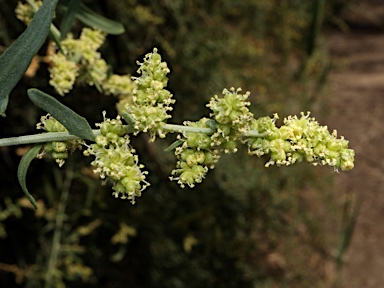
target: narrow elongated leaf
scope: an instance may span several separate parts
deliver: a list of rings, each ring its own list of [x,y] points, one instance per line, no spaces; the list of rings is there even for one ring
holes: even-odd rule
[[[125,29],[122,24],[113,20],[107,18],[95,12],[86,6],[85,4],[81,3],[76,14],[76,18],[85,24],[91,27],[99,29],[109,34],[116,35],[124,33]],[[60,4],[64,6],[65,9],[69,9],[70,1],[72,0],[60,0]]]
[[[55,118],[67,129],[70,134],[74,135],[87,140],[94,141],[95,137],[89,124],[85,118],[79,115],[71,109],[61,103],[53,97],[37,89],[33,88],[28,90],[28,95],[32,102],[36,105],[52,115]]]
[[[172,151],[173,150],[177,147],[183,144],[186,140],[184,139],[178,139],[165,149],[163,150],[166,152]]]
[[[205,124],[210,128],[213,130],[216,130],[217,129],[216,125],[216,121],[212,119],[208,119]]]
[[[76,16],[80,21],[87,25],[91,27],[97,28],[109,34],[116,35],[122,34],[125,30],[124,26],[120,23],[107,18],[95,12],[82,3],[81,2],[78,12]]]
[[[33,57],[38,51],[43,44],[48,34],[54,13],[58,0],[44,0],[42,5],[33,18],[30,24],[27,28],[0,57],[0,81],[1,85],[0,94],[0,115],[5,117],[5,111],[7,107],[9,99],[9,94],[19,81],[27,69]]]
[[[40,150],[43,146],[42,144],[38,144],[33,147],[24,154],[19,164],[17,174],[18,179],[23,191],[34,207],[37,209],[37,205],[35,200],[31,194],[29,192],[26,185],[26,178],[27,172],[31,162],[38,154]]]
[[[133,118],[129,113],[125,112],[121,112],[121,115],[122,117],[130,127],[131,128],[133,127],[136,121]]]
[[[51,40],[55,42],[56,45],[60,51],[60,52],[64,53],[64,51],[61,44],[60,39],[60,33],[57,33],[57,28],[53,25],[52,24],[48,35]]]
[[[60,26],[61,38],[61,39],[65,39],[66,35],[70,31],[72,27],[81,2],[81,0],[71,0],[68,6],[68,8],[64,16]]]

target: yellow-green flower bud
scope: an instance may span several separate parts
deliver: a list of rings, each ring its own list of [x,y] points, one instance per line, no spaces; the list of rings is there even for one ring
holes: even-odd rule
[[[107,145],[108,145],[108,141],[107,137],[106,137],[103,135],[97,135],[95,141],[97,145],[103,147]]]
[[[212,164],[213,166],[217,161],[217,157],[215,157],[214,153],[210,151],[204,151],[204,162],[202,164],[209,167],[210,169]]]
[[[354,150],[350,149],[345,149],[345,150],[341,152],[341,160],[340,167],[343,171],[348,170],[350,170],[354,168],[354,158],[355,154]]]
[[[65,142],[52,142],[52,147],[53,151],[61,153],[59,152],[65,152],[67,151],[67,147]]]
[[[211,139],[208,135],[202,132],[189,132],[185,133],[187,140],[187,145],[192,148],[201,149],[210,149],[211,147],[212,140]]]
[[[286,158],[286,152],[285,154],[284,150],[278,150],[280,151],[275,151],[271,153],[271,160],[277,163],[282,163],[284,162],[285,164]]]
[[[178,155],[180,155],[180,159],[184,162],[186,162],[188,157],[195,154],[195,150],[194,149],[190,149],[189,148],[182,150],[182,152]]]
[[[52,152],[52,158],[55,159],[67,159],[68,157],[68,152]]]
[[[178,183],[183,187],[185,184],[191,187],[194,187],[196,183],[201,183],[205,175],[207,170],[203,166],[199,165],[194,165],[194,166],[186,168],[180,175]]]

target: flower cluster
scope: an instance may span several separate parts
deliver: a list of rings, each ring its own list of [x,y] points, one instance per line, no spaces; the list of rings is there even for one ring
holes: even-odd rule
[[[15,13],[16,17],[27,25],[30,23],[35,13],[30,4],[23,4],[23,3],[19,1],[18,4],[15,9]],[[40,0],[31,0],[30,3],[32,3],[35,8],[37,9],[41,7],[42,3],[42,1]]]
[[[71,91],[76,81],[80,82],[84,82],[91,86],[95,85],[98,89],[107,95],[111,95],[123,97],[131,96],[135,85],[131,79],[131,75],[119,75],[110,73],[108,65],[99,52],[97,51],[105,41],[105,34],[101,31],[88,28],[84,28],[81,33],[79,39],[74,39],[72,34],[68,34],[67,38],[61,41],[60,46],[60,52],[57,47],[51,46],[48,55],[50,67],[50,79],[49,83],[55,88],[56,92],[62,96]],[[31,0],[24,4],[19,2],[15,10],[16,17],[28,25],[34,16],[35,12],[42,4],[42,0]],[[56,53],[51,53],[51,50],[56,50]]]
[[[219,158],[219,151],[212,147],[213,142],[210,136],[203,132],[184,132],[182,138],[179,134],[178,138],[184,140],[183,144],[175,149],[175,154],[178,160],[176,167],[172,172],[171,180],[177,180],[179,185],[183,187],[187,185],[194,188],[195,183],[201,183],[209,169],[213,169],[215,164]],[[185,122],[184,124],[190,127],[203,128],[209,128],[207,121],[211,120],[207,118],[203,118],[196,122]]]
[[[124,107],[126,112],[131,115],[135,122],[134,126],[135,134],[142,132],[149,132],[151,136],[151,141],[154,141],[157,135],[164,139],[166,132],[164,129],[167,119],[172,117],[167,113],[173,109],[170,105],[176,103],[171,94],[166,88],[168,80],[167,75],[170,71],[167,66],[166,62],[162,62],[162,58],[155,47],[152,53],[148,53],[145,57],[143,63],[138,62],[139,68],[136,72],[141,75],[138,77],[133,77],[136,87],[133,91],[132,103],[127,103]]]
[[[135,150],[130,145],[129,137],[126,133],[126,127],[123,125],[119,115],[116,119],[112,119],[105,118],[105,111],[104,114],[104,121],[97,125],[100,129],[100,133],[96,138],[96,143],[90,145],[88,149],[83,153],[87,156],[94,155],[96,159],[90,164],[95,167],[94,172],[100,175],[101,179],[110,180],[113,184],[113,196],[130,200],[133,205],[135,202],[135,198],[141,196],[141,192],[150,184],[145,181],[145,176],[148,172],[142,172],[143,165],[138,163],[138,156],[134,154]]]
[[[237,152],[237,142],[249,129],[249,123],[253,118],[253,114],[249,111],[248,107],[251,103],[246,101],[250,93],[241,94],[241,88],[236,89],[232,87],[230,90],[224,89],[222,93],[224,96],[219,98],[216,94],[207,105],[212,111],[210,116],[215,120],[216,132],[212,135],[213,145],[222,147],[225,153]]]
[[[84,142],[83,140],[73,140],[69,141],[60,141],[48,142],[44,145],[44,149],[42,153],[38,156],[41,157],[47,153],[51,153],[52,157],[55,161],[60,167],[64,165],[65,161],[68,157],[69,151],[72,152],[77,149],[81,149]],[[41,122],[37,124],[37,129],[43,129],[49,132],[67,132],[67,130],[62,124],[49,114],[41,117]]]
[[[136,87],[135,83],[134,83],[128,75],[121,75],[113,74],[101,84],[104,91],[104,93],[108,95],[112,95],[120,97],[122,99],[131,96],[133,91]]]
[[[51,56],[50,60],[54,65],[49,69],[51,77],[51,79],[49,82],[55,89],[57,93],[63,96],[65,93],[69,93],[73,86],[79,73],[79,69],[76,63],[68,60],[63,54],[55,54]]]
[[[105,41],[106,35],[101,31],[88,28],[84,28],[81,33],[79,39],[74,39],[73,34],[68,34],[67,38],[60,42],[60,49],[53,44],[49,46],[47,61],[50,65],[50,79],[49,84],[55,88],[56,92],[62,96],[71,91],[76,81],[96,87],[100,92],[102,91],[107,95],[112,95],[122,97],[132,96],[132,92],[135,87],[130,75],[122,75],[112,74],[106,61],[102,58],[100,53],[97,51]],[[31,0],[24,4],[19,2],[15,10],[16,17],[28,25],[32,19],[36,11],[42,4],[42,0]]]
[[[84,28],[79,39],[74,39],[71,34],[64,40],[61,43],[62,52],[52,55],[50,59],[52,66],[49,70],[51,77],[50,83],[61,96],[67,93],[72,89],[76,79],[79,77],[89,85],[96,85],[100,86],[103,81],[107,78],[108,65],[97,51],[103,43],[105,39],[105,35],[101,31]]]
[[[248,145],[250,154],[254,154],[260,156],[269,153],[271,154],[271,159],[266,165],[267,167],[274,164],[279,165],[290,165],[304,160],[315,165],[330,165],[336,169],[349,170],[354,167],[354,151],[348,148],[348,141],[343,138],[337,138],[337,132],[329,133],[327,126],[320,126],[318,122],[307,114],[301,113],[301,117],[294,116],[290,116],[284,119],[284,125],[278,128],[274,125],[279,116],[275,115],[273,118],[267,117],[263,117],[252,121],[251,126],[251,130],[257,130],[263,137],[248,137],[245,141]]]
[[[296,116],[290,116],[284,119],[284,125],[279,128],[274,125],[279,118],[277,114],[272,117],[262,117],[256,120],[247,107],[251,104],[247,100],[249,93],[241,94],[239,89],[232,88],[228,90],[224,89],[222,98],[215,95],[207,105],[212,111],[210,115],[213,119],[203,118],[197,122],[185,122],[189,129],[184,129],[182,134],[178,136],[178,142],[183,144],[175,149],[175,153],[178,160],[176,167],[172,172],[171,180],[177,180],[181,187],[187,185],[192,187],[197,183],[201,183],[209,168],[213,168],[219,157],[221,152],[229,153],[237,151],[237,143],[240,142],[248,145],[249,154],[260,156],[270,154],[270,160],[266,163],[266,167],[275,164],[279,166],[293,164],[304,160],[315,165],[330,165],[336,170],[351,170],[354,165],[354,151],[348,148],[348,141],[343,138],[337,138],[337,132],[329,133],[327,126],[322,126],[307,114],[302,113],[300,119]]]
[[[171,180],[177,180],[181,187],[187,185],[192,187],[197,183],[201,183],[209,169],[213,169],[220,156],[220,152],[232,153],[237,151],[237,143],[241,138],[249,129],[248,123],[254,118],[248,107],[250,103],[246,101],[250,93],[241,94],[241,89],[230,88],[230,90],[224,89],[222,93],[223,97],[215,95],[207,105],[213,111],[210,115],[213,119],[203,118],[196,122],[185,122],[184,124],[190,127],[211,129],[212,133],[200,132],[198,130],[183,133],[179,138],[184,140],[183,145],[175,149],[175,153],[178,160],[176,167],[172,172]]]
[[[286,166],[305,160],[314,165],[328,165],[340,170],[351,170],[354,166],[354,151],[348,148],[348,141],[341,137],[337,139],[337,132],[330,133],[326,126],[320,126],[318,122],[308,114],[301,113],[301,117],[291,116],[285,118],[281,127],[276,127],[276,123],[279,118],[277,114],[272,117],[263,117],[256,119],[249,109],[250,104],[247,100],[250,92],[242,93],[240,88],[223,89],[221,97],[215,95],[206,106],[211,109],[210,118],[202,118],[196,122],[186,121],[183,126],[167,124],[167,120],[172,117],[168,114],[175,102],[170,92],[166,88],[168,81],[167,75],[170,71],[155,47],[146,55],[137,72],[139,76],[133,77],[114,75],[107,77],[107,65],[97,51],[104,40],[102,32],[84,29],[79,40],[70,37],[62,42],[63,53],[59,52],[51,58],[55,65],[50,70],[54,76],[51,81],[61,84],[54,87],[61,93],[68,92],[77,78],[85,79],[88,84],[100,85],[106,94],[118,96],[120,100],[117,106],[120,115],[115,119],[109,119],[104,116],[104,122],[95,125],[100,127],[100,134],[96,136],[95,143],[89,146],[83,155],[96,157],[91,164],[102,179],[111,181],[113,185],[113,196],[130,200],[133,205],[136,199],[149,184],[145,180],[147,172],[143,171],[144,166],[138,163],[138,157],[130,144],[128,133],[132,132],[136,135],[141,132],[149,132],[152,142],[157,136],[164,138],[169,131],[180,133],[177,140],[171,147],[175,149],[177,163],[170,179],[176,181],[182,187],[192,187],[203,181],[209,169],[213,169],[219,158],[221,153],[236,153],[238,143],[246,144],[250,155],[262,156],[269,153],[271,159],[266,163],[266,167],[271,165]],[[81,146],[79,142],[49,142],[45,146],[45,151],[51,152],[56,161],[61,166],[68,155],[68,151]],[[49,114],[39,126],[50,132],[67,130]],[[127,126],[122,125],[121,116],[127,122]]]

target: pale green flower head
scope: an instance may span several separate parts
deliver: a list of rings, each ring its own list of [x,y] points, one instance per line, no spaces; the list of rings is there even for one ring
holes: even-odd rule
[[[185,132],[184,131],[183,136],[186,140],[186,142],[185,146],[193,148],[197,150],[208,150],[212,148],[213,142],[210,135],[205,134],[207,133],[199,132]],[[207,122],[209,119],[204,117],[199,120],[200,121],[195,122],[189,121],[185,121],[184,124],[190,127],[205,128],[210,128]]]
[[[216,94],[207,105],[212,111],[211,116],[220,124],[230,124],[232,128],[238,125],[241,127],[246,126],[248,121],[253,117],[248,108],[250,102],[246,101],[251,92],[246,92],[245,94],[241,94],[241,88],[236,89],[232,87],[230,90],[224,89],[222,93],[224,97],[218,97]]]
[[[74,39],[72,34],[68,34],[67,38],[60,42],[63,52],[59,51],[50,57],[52,66],[49,70],[51,79],[49,83],[53,86],[58,93],[63,96],[63,95],[71,91],[76,80],[82,81],[92,86],[93,85],[102,86],[103,83],[107,78],[109,68],[105,60],[101,58],[101,54],[97,51],[105,40],[105,34],[98,30],[93,30],[89,28],[84,28],[79,39]]]
[[[222,93],[222,97],[215,95],[207,105],[213,112],[209,115],[215,120],[216,132],[211,137],[215,146],[221,146],[225,153],[237,152],[237,142],[242,136],[246,132],[250,129],[249,125],[253,119],[253,115],[248,108],[250,102],[246,101],[250,93],[241,94],[241,88],[236,89],[232,87],[230,90],[224,89]]]
[[[180,162],[177,166],[178,168],[172,171],[172,175],[177,175],[177,177],[170,177],[171,180],[176,180],[179,185],[183,188],[187,185],[191,188],[192,188],[197,184],[201,183],[205,177],[206,173],[208,172],[208,168],[205,166],[197,164],[191,166],[186,163],[188,162]]]
[[[94,51],[98,50],[101,47],[105,40],[105,35],[102,31],[88,28],[84,28],[80,36],[80,41],[82,41],[83,45],[87,47],[87,48],[83,50],[89,50]]]
[[[138,197],[140,197],[142,192],[149,184],[145,180],[147,172],[143,172],[142,169],[144,166],[138,163],[138,157],[135,153],[135,150],[131,147],[129,137],[119,115],[116,119],[111,119],[105,118],[105,111],[104,114],[104,121],[96,125],[100,128],[100,133],[96,138],[96,143],[90,145],[84,153],[87,156],[93,155],[96,159],[90,164],[95,167],[94,172],[100,175],[100,178],[112,182],[112,187],[114,191],[111,195],[124,199],[128,199],[133,205]]]
[[[79,39],[74,39],[72,34],[68,34],[67,38],[60,42],[65,55],[70,60],[80,64],[90,66],[87,68],[92,68],[91,65],[97,60],[101,58],[100,52],[96,52],[105,41],[105,34],[99,30],[95,30],[88,28],[83,28]]]
[[[26,3],[24,4],[20,1],[19,1],[15,9],[15,14],[17,18],[27,25],[30,23],[35,13],[30,4]],[[40,0],[30,0],[30,1],[37,9],[41,7],[42,3],[42,1]]]
[[[186,185],[192,188],[197,184],[202,182],[209,169],[213,169],[219,158],[219,150],[213,147],[213,142],[210,136],[202,132],[185,132],[178,136],[178,138],[183,141],[183,144],[175,149],[175,154],[178,160],[176,165],[176,169],[172,171],[170,179],[176,181],[183,189]],[[190,127],[203,128],[209,128],[208,122],[209,118],[203,118],[196,122],[187,121],[183,124]]]
[[[314,165],[328,165],[334,167],[335,170],[351,170],[354,166],[354,151],[348,148],[348,141],[343,138],[338,138],[335,130],[331,135],[326,126],[320,126],[318,122],[313,118],[309,117],[309,113],[305,114],[301,112],[301,117],[294,116],[290,116],[284,119],[284,125],[279,128],[275,126],[275,120],[279,118],[276,114],[274,118],[266,117],[260,118],[251,122],[251,130],[256,130],[261,133],[264,137],[250,137],[245,140],[249,148],[249,153],[259,156],[271,153],[271,158],[266,165],[267,167],[274,164],[279,165],[290,165],[305,160]]]
[[[133,92],[133,91],[136,87],[136,84],[131,80],[131,76],[129,75],[122,75],[112,74],[103,84],[102,82],[102,87],[104,91],[107,95],[112,95],[122,97],[122,98],[132,96]]]
[[[138,77],[132,77],[136,86],[133,92],[132,102],[128,102],[125,106],[126,111],[135,121],[134,128],[136,134],[140,132],[149,132],[151,136],[151,141],[154,141],[157,135],[164,139],[166,132],[164,128],[167,121],[172,116],[167,113],[173,109],[170,105],[175,103],[171,93],[165,89],[168,79],[166,76],[170,71],[167,66],[166,62],[162,62],[162,58],[157,52],[157,48],[154,48],[152,53],[148,53],[145,57],[143,63],[138,62],[139,68],[136,72],[141,75]]]
[[[165,138],[166,132],[164,129],[167,119],[171,118],[171,116],[167,114],[167,111],[172,110],[170,106],[168,110],[167,108],[160,105],[152,107],[153,106],[144,106],[142,107],[134,105],[128,104],[126,109],[135,121],[134,127],[136,135],[140,132],[149,132],[151,136],[152,143],[158,135],[161,138]]]
[[[69,93],[72,89],[77,77],[79,74],[79,69],[76,63],[68,60],[63,54],[56,54],[51,56],[51,61],[53,65],[49,70],[51,77],[49,84],[54,87],[56,91],[59,95],[64,96],[64,94]]]

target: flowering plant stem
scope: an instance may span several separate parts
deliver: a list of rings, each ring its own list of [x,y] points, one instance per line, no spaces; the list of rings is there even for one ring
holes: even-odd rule
[[[49,132],[45,133],[42,133],[31,135],[22,136],[6,138],[0,139],[0,147],[4,146],[21,145],[25,144],[44,143],[48,142],[61,141],[74,140],[81,139],[80,137],[70,134],[67,132]],[[96,137],[99,133],[100,135],[100,130],[96,129],[92,131]]]
[[[0,147],[7,146],[21,145],[30,144],[51,142],[58,141],[62,141],[77,140],[82,138],[71,134],[67,132],[46,132],[37,134],[6,138],[0,139]],[[172,133],[193,132],[197,133],[202,132],[208,135],[212,135],[216,131],[210,128],[200,127],[194,127],[172,124],[165,124],[164,130]],[[256,130],[251,130],[243,134],[244,136],[251,137],[261,137],[266,136],[262,133],[260,133]],[[127,133],[132,133],[133,131],[132,127],[126,124]],[[92,131],[95,136],[100,134],[100,129],[93,129]]]

